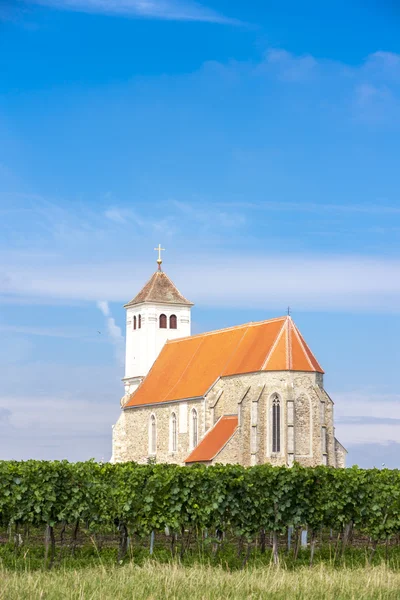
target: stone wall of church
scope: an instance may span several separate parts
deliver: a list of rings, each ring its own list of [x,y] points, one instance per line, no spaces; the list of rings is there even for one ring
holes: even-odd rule
[[[296,372],[260,372],[233,376],[219,379],[204,399],[171,403],[154,406],[131,408],[123,411],[113,433],[113,461],[133,460],[142,463],[147,462],[149,455],[149,424],[152,413],[156,416],[157,442],[156,461],[182,464],[192,450],[191,429],[191,410],[196,407],[198,423],[198,442],[222,415],[238,414],[239,427],[236,433],[212,462],[237,463],[247,466],[268,462],[275,465],[291,464],[294,460],[306,466],[325,464],[339,467],[344,465],[345,451],[335,445],[333,421],[333,403],[322,387],[322,376],[314,373]],[[281,452],[273,454],[271,440],[272,398],[276,393],[279,397],[281,412]],[[171,416],[174,411],[177,417],[177,452],[171,452]]]
[[[154,458],[157,463],[173,463],[182,464],[192,449],[192,443],[193,431],[191,427],[193,409],[197,410],[198,440],[202,438],[205,432],[205,401],[201,399],[187,402],[178,402],[132,408],[123,410],[113,430],[113,462],[134,461],[140,463],[146,463],[149,458]],[[150,419],[153,414],[156,419],[156,454],[151,454],[149,444],[149,435]],[[177,421],[177,450],[173,453],[171,441],[171,423],[172,413],[175,413]]]
[[[240,464],[240,434],[238,429],[214,459],[211,464]]]
[[[346,450],[338,440],[334,439],[335,459],[335,466],[338,468],[343,468],[345,467],[346,459]]]
[[[294,445],[294,460],[306,466],[315,466],[319,464],[337,465],[334,444],[333,403],[322,387],[323,379],[321,374],[297,372],[259,372],[242,375],[236,375],[219,380],[207,396],[210,425],[224,414],[238,414],[240,427],[238,432],[239,448],[239,462],[247,466],[269,462],[275,465],[290,464],[290,444]],[[279,394],[281,410],[281,453],[272,454],[271,439],[271,424],[272,416],[271,399],[274,394]],[[289,432],[288,423],[288,405],[292,401],[294,406],[293,416],[294,428]]]

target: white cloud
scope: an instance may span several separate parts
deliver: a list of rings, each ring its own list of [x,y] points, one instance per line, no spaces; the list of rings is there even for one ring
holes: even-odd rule
[[[363,444],[388,444],[392,442],[400,443],[400,394],[392,394],[373,392],[369,390],[334,394],[332,396],[335,403],[335,411],[336,433],[339,440],[346,446],[351,446]]]
[[[400,54],[384,51],[378,51],[371,54],[366,59],[364,68],[367,72],[371,73],[375,76],[382,77],[387,77],[396,79],[400,79]]]
[[[124,338],[122,334],[121,328],[117,326],[115,321],[111,314],[108,302],[104,301],[97,301],[97,306],[102,313],[106,318],[107,330],[109,337],[114,345],[115,346],[116,356],[119,364],[124,365]]]
[[[0,324],[0,331],[5,333],[18,334],[30,336],[51,337],[71,339],[96,339],[93,331],[75,327],[67,328],[45,327],[40,327],[20,325],[21,326],[13,325]]]
[[[98,365],[80,363],[69,365],[57,360],[57,355],[52,363],[39,360],[35,353],[31,358],[32,362],[17,364],[12,360],[6,369],[6,377],[2,377],[0,399],[0,456],[4,459],[25,459],[29,458],[83,460],[92,458],[109,460],[111,453],[112,424],[116,422],[120,413],[120,399],[123,394],[120,366],[110,363]],[[20,393],[21,381],[29,382],[29,393]],[[0,361],[3,366],[4,362],[0,356]]]
[[[355,255],[335,256],[319,256],[294,254],[234,255],[196,254],[192,252],[190,262],[169,258],[167,272],[185,292],[187,296],[206,306],[282,308],[290,304],[300,310],[369,310],[385,312],[398,311],[400,306],[400,261],[382,258],[363,257]],[[2,267],[8,280],[5,290],[11,299],[17,296],[28,298],[54,298],[69,301],[97,301],[99,297],[107,297],[109,301],[127,302],[149,277],[148,266],[141,263],[133,274],[130,260],[122,259],[118,262],[78,263],[70,262],[62,266],[41,260],[31,264],[9,261]],[[104,313],[106,305],[100,304],[99,309]]]
[[[391,125],[400,123],[400,54],[382,51],[371,53],[359,65],[351,65],[338,61],[334,61],[318,58],[309,54],[297,55],[280,48],[269,48],[265,53],[263,59],[257,62],[231,61],[225,64],[211,61],[204,64],[203,69],[227,82],[236,83],[241,80],[248,83],[255,77],[264,79],[269,82],[274,79],[284,83],[303,84],[302,92],[307,93],[306,104],[315,105],[318,113],[324,112],[329,116],[340,113],[341,117],[365,124],[380,125]],[[299,104],[299,97],[293,99],[293,108],[295,111]]]
[[[64,398],[58,395],[42,397],[30,394],[22,396],[0,396],[0,452],[2,459],[25,459],[29,458],[83,460],[92,458],[109,460],[111,453],[112,425],[118,417],[119,411],[118,397],[112,398],[108,404],[101,403],[101,411],[95,397],[90,401],[82,399],[77,400]]]
[[[169,203],[172,208],[177,210],[178,214],[177,220],[179,221],[184,217],[197,226],[199,225],[203,228],[207,230],[217,227],[227,229],[237,229],[246,223],[246,218],[245,214],[231,211],[232,204],[223,210],[218,204],[213,205],[211,208],[203,203],[199,202],[195,204],[193,203],[173,200]]]
[[[400,120],[400,97],[386,84],[377,85],[369,82],[357,85],[355,89],[355,106],[357,110],[357,117],[361,120],[366,120],[371,123],[378,124],[392,123]]]
[[[314,73],[319,65],[317,61],[312,55],[297,56],[290,53],[285,50],[279,49],[269,49],[265,56],[265,61],[259,66],[262,71],[266,65],[274,67],[275,66],[278,70],[278,77],[284,81],[293,82],[307,81]]]
[[[116,208],[111,208],[104,212],[105,217],[110,220],[116,223],[123,224],[124,224],[128,221],[126,217],[122,211]]]
[[[246,202],[220,203],[220,206],[250,210],[286,212],[323,213],[342,213],[346,214],[357,213],[369,215],[400,215],[400,207],[381,204],[336,204],[323,202],[319,203],[301,202],[282,202],[266,201],[264,202]]]
[[[105,301],[98,301],[97,304],[97,306],[101,312],[102,312],[105,317],[109,317],[110,313],[109,306],[107,302]]]
[[[171,20],[199,21],[219,23],[229,23],[234,24],[238,21],[226,17],[191,0],[23,0],[31,3],[58,9],[90,13],[101,13],[109,15],[117,15],[131,17],[142,17]]]

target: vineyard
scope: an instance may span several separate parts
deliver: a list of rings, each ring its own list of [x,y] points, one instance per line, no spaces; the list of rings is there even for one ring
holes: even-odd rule
[[[387,553],[395,550],[400,538],[400,472],[396,470],[333,469],[328,467],[304,468],[296,465],[290,469],[264,465],[246,468],[240,466],[182,467],[173,465],[101,464],[92,461],[81,463],[30,461],[23,462],[0,461],[0,549],[6,546],[17,554],[34,542],[41,545],[42,558],[47,566],[52,566],[58,553],[74,554],[84,538],[105,546],[113,553],[115,562],[121,562],[138,551],[156,555],[160,547],[167,556],[182,559],[194,553],[215,559],[224,547],[232,548],[241,565],[245,565],[252,553],[269,553],[273,562],[278,563],[281,555],[290,553],[295,562],[301,552],[301,532],[307,530],[307,559],[311,564],[324,544],[330,547],[330,556],[340,559],[355,546],[363,549],[367,562],[372,562],[378,548]]]

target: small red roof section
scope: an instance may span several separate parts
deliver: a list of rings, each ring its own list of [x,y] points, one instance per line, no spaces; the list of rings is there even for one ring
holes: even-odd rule
[[[125,408],[193,398],[203,397],[219,377],[262,371],[291,371],[324,372],[299,332],[291,318],[287,316],[261,322],[253,323],[168,341],[164,346],[144,381],[132,395],[125,406]]]
[[[183,305],[193,306],[193,303],[188,300],[182,295],[168,276],[162,271],[160,270],[155,272],[139,293],[124,307],[132,306],[146,302],[147,303],[178,304]]]
[[[236,431],[238,424],[238,417],[234,415],[230,416],[222,416],[212,428],[206,433],[204,437],[197,446],[185,460],[185,463],[202,462],[208,462],[214,459],[226,444]]]

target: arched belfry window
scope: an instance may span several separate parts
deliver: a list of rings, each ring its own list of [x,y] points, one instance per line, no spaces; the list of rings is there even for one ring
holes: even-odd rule
[[[161,314],[159,318],[159,327],[164,329],[167,328],[167,317],[165,314]]]
[[[177,329],[177,318],[174,314],[170,316],[169,321],[169,325],[170,329]]]
[[[135,315],[133,318],[133,329],[136,329],[137,327],[137,318]]]
[[[279,453],[281,449],[281,441],[280,437],[281,431],[281,413],[280,398],[276,393],[272,398],[272,453]]]
[[[198,417],[196,409],[192,409],[192,445],[194,449],[197,446],[198,442]]]
[[[157,433],[156,430],[156,420],[155,415],[151,415],[150,419],[149,428],[149,454],[156,454],[157,441],[156,438]]]
[[[138,327],[140,330],[141,326],[141,322],[142,322],[141,316],[139,313],[138,320]]]
[[[172,413],[171,417],[171,421],[170,426],[171,424],[171,448],[172,452],[176,452],[177,450],[177,420],[176,413]]]

